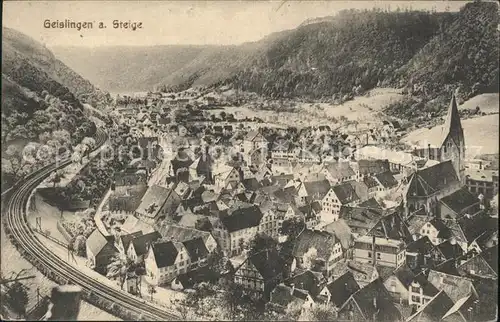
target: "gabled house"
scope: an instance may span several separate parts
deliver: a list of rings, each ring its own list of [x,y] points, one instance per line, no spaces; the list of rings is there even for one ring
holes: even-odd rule
[[[308,293],[314,301],[315,301],[320,292],[326,283],[325,277],[320,273],[309,270],[303,272],[295,275],[291,277],[284,281],[285,285],[293,287],[296,289],[302,290]]]
[[[335,162],[327,164],[323,167],[322,172],[325,176],[332,186],[346,181],[355,180],[356,175],[354,171],[350,166],[349,162]]]
[[[497,268],[492,268],[490,265],[481,254],[474,256],[458,265],[457,268],[461,276],[473,278],[484,278],[497,279],[498,277]]]
[[[372,264],[363,263],[344,259],[336,262],[332,268],[332,276],[333,280],[342,276],[347,272],[351,272],[353,275],[355,280],[361,288],[367,285],[373,281],[380,277],[377,267]]]
[[[247,205],[235,204],[219,217],[222,224],[223,230],[220,230],[219,239],[223,240],[220,244],[224,251],[231,256],[235,256],[241,253],[245,245],[258,233],[263,214],[259,207],[254,205]]]
[[[143,197],[139,206],[136,210],[136,215],[142,220],[148,223],[152,224],[162,217],[166,217],[174,214],[181,201],[180,197],[171,189],[162,187],[157,185],[152,185],[147,191]]]
[[[284,262],[276,251],[269,250],[267,251],[260,252],[253,254],[243,254],[237,257],[231,259],[234,269],[234,282],[241,285],[249,292],[254,294],[263,296],[265,299],[269,299],[270,292],[283,280],[283,274]]]
[[[416,272],[419,272],[423,269],[433,268],[433,267],[441,262],[441,253],[426,235],[408,244],[406,248],[406,263],[410,268]]]
[[[98,230],[100,229],[95,229],[93,233],[89,236],[86,242],[86,246],[87,262],[88,266],[101,274],[106,274],[108,264],[110,264],[112,258],[117,255],[119,251],[115,246],[111,238],[107,238]]]
[[[184,252],[181,256],[182,247],[177,246],[171,241],[162,241],[150,245],[148,252],[145,258],[146,279],[153,285],[163,285],[171,281],[174,277],[178,275],[180,271],[180,263],[184,260],[185,254]]]
[[[302,290],[297,289],[283,284],[278,284],[272,291],[270,295],[270,300],[268,304],[270,308],[278,312],[284,312],[289,307],[300,307],[303,309],[312,307],[314,305],[314,301],[310,294]]]
[[[355,293],[360,290],[360,287],[356,281],[351,271],[347,271],[347,272],[325,285],[320,292],[319,297],[320,301],[327,304],[332,306],[338,308],[342,307],[349,298]]]
[[[341,320],[354,321],[381,321],[388,322],[395,321],[400,321],[402,317],[401,313],[395,305],[389,292],[385,289],[384,285],[380,279],[376,279],[350,296],[348,300],[340,307],[338,315]]]
[[[229,166],[225,165],[224,165],[214,168],[213,173],[213,178],[215,186],[220,187],[218,188],[223,188],[227,186],[231,183],[236,183],[240,182],[242,178],[241,177],[240,172],[236,168]]]
[[[376,174],[373,176],[378,183],[378,191],[381,192],[386,192],[394,188],[399,184],[393,174],[389,171],[388,171],[380,173]]]
[[[352,185],[348,182],[347,182],[331,187],[330,189],[323,199],[322,202],[322,207],[321,220],[328,223],[333,221],[338,220],[340,212],[342,206],[350,205],[354,205],[360,201],[360,199]]]
[[[448,239],[452,237],[451,231],[444,221],[437,218],[433,218],[421,227],[419,232],[421,236],[427,236],[431,242],[435,245],[437,245]]]
[[[415,277],[415,273],[406,265],[403,265],[398,268],[394,270],[390,267],[391,273],[386,276],[382,277],[384,285],[391,295],[395,301],[402,303],[408,303],[409,293],[409,289],[411,284]]]
[[[198,229],[191,228],[168,224],[164,223],[166,224],[156,226],[157,232],[161,235],[163,239],[166,239],[182,243],[198,238],[202,239],[208,252],[213,252],[217,247],[217,242],[210,232],[198,230]]]
[[[248,153],[256,149],[266,147],[267,149],[268,141],[262,134],[257,131],[251,131],[247,133],[247,134],[244,138],[241,146],[242,150],[242,152]]]
[[[161,238],[161,235],[157,232],[153,232],[145,235],[138,236],[132,239],[126,247],[127,251],[126,253],[128,258],[138,263],[142,263],[144,261],[144,257],[147,253],[148,247],[157,240]]]
[[[360,180],[367,176],[372,176],[389,171],[390,169],[389,163],[387,159],[382,160],[374,159],[362,159],[357,161],[357,179]]]
[[[292,265],[292,270],[293,272],[295,267],[304,268],[309,268],[324,273],[325,277],[329,278],[331,275],[331,268],[335,262],[340,260],[343,256],[342,247],[340,241],[335,238],[335,236],[327,232],[314,230],[304,229],[296,238],[294,247],[292,253],[294,257],[294,261]]]
[[[440,205],[439,212],[440,218],[447,220],[460,218],[466,214],[472,216],[480,211],[480,203],[478,198],[477,198],[468,191],[466,187],[462,187],[462,188],[447,196],[440,199]]]

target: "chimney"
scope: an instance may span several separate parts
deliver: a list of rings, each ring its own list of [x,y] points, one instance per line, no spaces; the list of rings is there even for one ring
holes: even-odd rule
[[[373,298],[373,305],[375,309],[376,311],[377,309],[377,300],[375,295]]]
[[[482,161],[480,161],[479,164],[479,169],[483,169]]]
[[[373,262],[373,266],[377,265],[376,264],[376,238],[374,234],[372,237],[372,250]]]
[[[412,234],[412,237],[413,241],[417,241],[418,238],[416,234]]]
[[[428,159],[431,159],[431,144],[428,144]]]
[[[296,284],[292,283],[290,285],[291,291],[291,293],[292,295],[295,289],[295,285]]]

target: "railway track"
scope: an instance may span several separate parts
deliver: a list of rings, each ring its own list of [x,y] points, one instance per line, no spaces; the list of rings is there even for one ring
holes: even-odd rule
[[[42,242],[31,228],[27,220],[26,213],[27,204],[31,193],[50,173],[71,163],[70,159],[58,165],[53,164],[42,168],[31,174],[13,188],[6,197],[5,202],[4,222],[11,235],[18,245],[31,259],[35,260],[48,271],[52,272],[63,280],[70,281],[74,284],[81,286],[84,293],[88,296],[92,295],[105,300],[109,303],[135,315],[138,320],[154,320],[163,321],[168,320],[175,321],[181,319],[175,313],[166,311],[144,301],[126,292],[104,285],[63,260],[56,255]],[[100,131],[97,136],[97,149],[107,141],[106,133]],[[104,309],[109,311],[109,307]]]

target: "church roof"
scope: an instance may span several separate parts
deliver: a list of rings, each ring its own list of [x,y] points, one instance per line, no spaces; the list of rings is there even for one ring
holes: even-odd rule
[[[442,128],[441,139],[441,147],[448,136],[449,135],[458,134],[463,139],[463,127],[462,129],[460,118],[456,101],[455,95],[452,95],[449,108],[445,120],[445,122]]]

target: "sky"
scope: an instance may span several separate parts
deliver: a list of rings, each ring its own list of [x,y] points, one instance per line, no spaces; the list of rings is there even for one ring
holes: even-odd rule
[[[104,1],[3,1],[3,25],[20,31],[43,43],[48,47],[59,46],[81,46],[92,47],[118,45],[148,46],[163,44],[212,44],[225,45],[256,41],[273,32],[295,28],[307,19],[335,15],[338,11],[351,8],[360,9],[376,7],[393,10],[398,7],[402,9],[409,7],[415,10],[435,9],[437,11],[456,11],[467,2],[461,1],[304,1],[264,1]],[[44,28],[44,20],[63,21],[67,19],[77,22],[94,22],[93,29],[77,29]],[[113,29],[113,20],[142,23],[142,28],[134,31],[130,29]],[[106,25],[107,29],[99,29],[97,25],[101,21]]]

